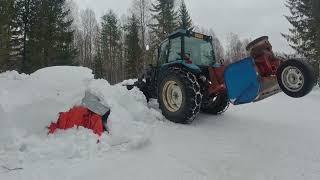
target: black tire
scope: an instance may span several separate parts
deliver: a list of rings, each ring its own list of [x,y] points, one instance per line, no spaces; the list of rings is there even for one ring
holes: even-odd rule
[[[299,98],[309,94],[315,85],[316,81],[315,73],[313,68],[310,64],[305,61],[298,59],[289,59],[291,60],[284,61],[280,66],[277,71],[277,77],[279,85],[283,92],[289,96],[295,98]],[[289,76],[286,76],[286,70],[292,68],[295,72],[292,78],[291,77],[293,86],[289,84],[288,81]],[[296,87],[292,87],[296,84],[298,86]],[[298,79],[298,82],[296,83],[296,79]]]
[[[200,86],[194,74],[191,73],[179,68],[169,68],[166,72],[162,73],[162,77],[160,79],[158,89],[158,99],[159,105],[163,115],[169,120],[176,123],[189,124],[193,122],[197,115],[200,111],[202,99],[202,95],[200,91]],[[182,96],[181,106],[175,111],[170,110],[168,104],[168,100],[166,94],[167,90],[165,86],[170,82],[174,82],[176,86],[180,88]]]
[[[202,109],[201,107],[202,112],[210,114],[217,115],[224,113],[228,108],[230,103],[229,100],[229,99],[225,93],[219,95],[215,97],[214,97],[212,102],[208,101],[210,102],[207,104],[203,104]]]
[[[150,91],[148,89],[146,83],[143,87],[139,88],[140,90],[141,91],[142,91],[146,98],[147,102],[150,102],[150,99],[153,97],[150,95]]]

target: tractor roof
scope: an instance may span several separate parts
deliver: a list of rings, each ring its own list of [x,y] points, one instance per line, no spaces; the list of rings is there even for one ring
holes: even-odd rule
[[[168,35],[168,38],[171,38],[169,39],[174,38],[180,36],[184,36],[189,34],[190,31],[185,29],[179,29],[175,31]]]
[[[210,36],[199,33],[192,31],[192,29],[188,30],[184,29],[179,29],[168,35],[168,38],[171,39],[182,36],[194,37],[200,39],[204,39],[202,40],[208,41],[212,40],[212,36]]]

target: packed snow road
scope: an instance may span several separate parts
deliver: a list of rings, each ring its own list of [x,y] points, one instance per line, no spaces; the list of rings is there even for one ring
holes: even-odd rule
[[[174,124],[164,119],[157,108],[157,103],[153,101],[147,105],[142,94],[137,90],[127,92],[123,86],[110,86],[107,82],[100,80],[94,80],[90,71],[84,68],[56,67],[42,70],[31,75],[22,75],[12,72],[0,74],[0,179],[7,180],[47,180],[128,179],[175,179],[260,180],[320,180],[320,120],[319,116],[320,98],[320,89],[315,89],[309,96],[299,99],[293,99],[286,96],[282,93],[271,98],[258,103],[241,106],[233,106],[224,114],[220,116],[212,116],[203,114],[191,125],[182,125]],[[57,119],[57,113],[66,110],[79,102],[85,90],[89,89],[104,98],[107,105],[111,106],[111,135],[102,135],[100,144],[96,143],[97,137],[87,130],[83,129],[73,129],[53,135],[47,136],[45,126]]]

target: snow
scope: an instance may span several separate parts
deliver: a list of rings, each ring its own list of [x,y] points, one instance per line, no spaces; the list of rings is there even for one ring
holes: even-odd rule
[[[142,93],[136,88],[128,92],[122,84],[132,83],[133,79],[120,84],[111,86],[106,80],[94,80],[91,70],[80,67],[52,67],[40,70],[30,75],[20,74],[13,71],[0,74],[0,179],[11,180],[21,179],[44,180],[66,179],[71,180],[104,179],[206,179],[248,180],[252,179],[267,180],[299,180],[303,179],[316,180],[320,179],[320,155],[319,132],[320,120],[318,113],[320,102],[320,89],[316,88],[310,95],[300,99],[293,99],[286,96],[282,93],[260,102],[253,104],[238,106],[233,106],[224,114],[220,116],[213,116],[202,113],[192,125],[182,125],[171,123],[162,116],[155,100],[147,103]],[[103,99],[103,103],[111,108],[111,112],[109,126],[112,134],[104,134],[100,138],[95,135],[89,130],[83,128],[60,131],[53,135],[48,136],[45,127],[57,119],[58,113],[79,104],[86,90],[91,92]],[[11,171],[7,169],[22,168]],[[101,143],[96,143],[99,138]]]

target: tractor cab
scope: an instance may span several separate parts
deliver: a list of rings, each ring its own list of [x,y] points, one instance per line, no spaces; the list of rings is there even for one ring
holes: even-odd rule
[[[169,35],[168,38],[161,43],[158,50],[158,57],[157,66],[162,65],[168,63],[172,63],[178,61],[183,61],[187,64],[193,64],[199,66],[209,66],[215,63],[215,57],[212,42],[212,36],[207,36],[203,34],[197,33],[190,30],[185,30],[181,29]]]

